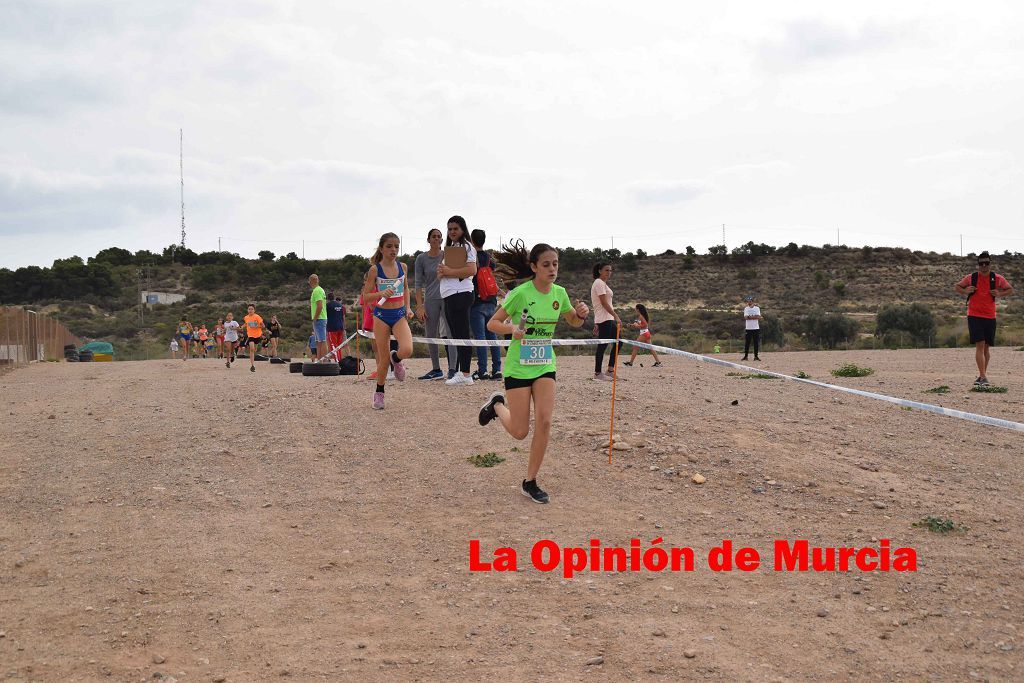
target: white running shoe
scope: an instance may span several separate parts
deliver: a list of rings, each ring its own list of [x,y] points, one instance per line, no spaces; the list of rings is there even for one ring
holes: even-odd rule
[[[387,380],[394,380],[397,378],[396,377],[393,370],[389,369],[389,370],[386,377]]]
[[[460,372],[456,372],[452,378],[445,381],[445,385],[452,386],[465,385],[467,386],[475,384],[472,378]]]

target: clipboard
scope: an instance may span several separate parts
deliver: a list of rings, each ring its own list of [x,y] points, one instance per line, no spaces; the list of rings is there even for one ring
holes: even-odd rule
[[[468,250],[463,246],[449,246],[444,248],[444,264],[450,268],[461,268],[466,266],[468,258]]]

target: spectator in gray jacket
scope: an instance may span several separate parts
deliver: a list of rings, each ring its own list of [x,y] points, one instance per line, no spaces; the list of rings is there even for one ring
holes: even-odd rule
[[[443,300],[439,291],[440,284],[437,278],[437,268],[443,257],[441,246],[443,235],[439,229],[433,228],[428,233],[429,251],[418,254],[414,264],[414,287],[416,302],[415,316],[426,327],[426,336],[433,338],[448,338],[449,334],[445,320],[443,309]],[[433,369],[418,378],[421,380],[433,380],[444,379],[445,375],[440,368],[438,346],[431,343],[428,347]],[[453,346],[446,345],[449,372],[448,377],[454,374],[455,360],[455,350]]]

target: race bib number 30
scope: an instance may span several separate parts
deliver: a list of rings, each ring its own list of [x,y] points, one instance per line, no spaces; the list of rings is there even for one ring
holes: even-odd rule
[[[520,349],[520,357],[519,361],[521,365],[546,365],[552,362],[553,358],[553,352],[550,340],[542,339],[522,339]]]

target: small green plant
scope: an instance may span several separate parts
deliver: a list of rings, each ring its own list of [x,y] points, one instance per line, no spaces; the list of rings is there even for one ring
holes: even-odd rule
[[[524,452],[517,446],[513,446],[511,449],[512,452],[517,453]]]
[[[900,406],[901,410],[905,411],[909,411],[908,412],[913,410],[913,408],[908,406]]]
[[[933,516],[928,516],[912,524],[913,527],[924,528],[932,532],[939,533],[962,532],[966,532],[969,528],[952,520],[952,519]]]
[[[924,391],[924,393],[943,394],[949,393],[951,389],[948,385],[940,385]]]
[[[809,375],[802,370],[797,372],[794,376],[794,377],[802,379],[809,379],[812,377]]]
[[[837,369],[831,371],[831,375],[839,377],[861,377],[868,376],[874,373],[874,369],[866,367],[862,367],[852,363],[847,363]]]
[[[776,379],[776,377],[772,375],[763,373],[751,373],[729,372],[726,376],[738,377],[742,379]]]
[[[487,453],[470,456],[467,460],[472,463],[476,467],[492,467],[502,462],[504,462],[505,458],[499,456],[494,452],[489,452]]]
[[[971,390],[972,392],[987,393],[1007,393],[1008,389],[1007,387],[996,386],[992,385],[974,385]]]

